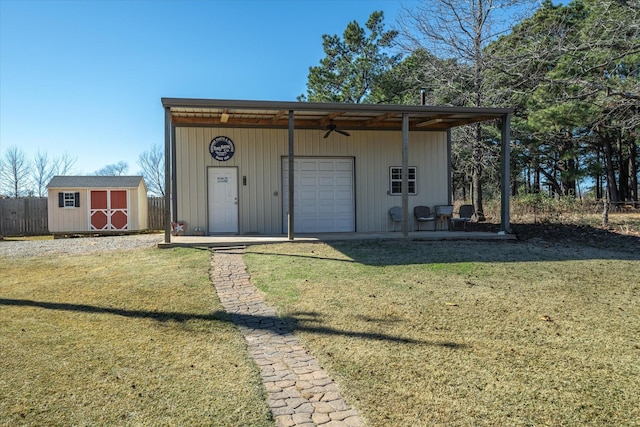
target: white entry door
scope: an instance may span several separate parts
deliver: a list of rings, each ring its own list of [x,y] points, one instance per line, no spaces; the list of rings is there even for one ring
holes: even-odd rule
[[[233,167],[210,167],[208,170],[208,228],[209,234],[222,233],[238,233],[238,189],[237,168]]]

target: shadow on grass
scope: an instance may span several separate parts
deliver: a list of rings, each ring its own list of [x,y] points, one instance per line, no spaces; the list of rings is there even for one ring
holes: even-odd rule
[[[558,224],[547,225],[523,226],[514,225],[515,232],[522,231],[517,241],[481,240],[453,240],[441,241],[413,239],[381,240],[327,241],[326,243],[350,259],[323,258],[331,261],[354,262],[366,265],[379,266],[422,264],[441,264],[467,262],[490,263],[571,261],[601,259],[628,260],[640,260],[640,236],[619,234],[608,230],[586,226]],[[313,259],[324,259],[318,256],[309,256],[297,253],[294,257],[305,257]]]
[[[271,252],[267,252],[251,251],[249,254],[256,255],[280,256],[295,259],[319,260],[324,261],[332,261],[348,263],[355,263],[359,261],[352,259],[340,258],[328,257],[317,255],[290,254],[275,253]],[[336,242],[323,242],[335,248]],[[375,243],[367,241],[363,243],[370,243],[375,244]]]
[[[429,342],[379,333],[372,333],[340,330],[323,326],[316,319],[318,315],[312,312],[296,313],[292,316],[283,317],[228,313],[224,311],[216,311],[209,314],[204,314],[135,310],[95,306],[91,305],[48,302],[20,299],[14,299],[0,298],[0,306],[35,307],[49,310],[66,311],[95,314],[107,314],[133,318],[149,319],[161,322],[176,322],[181,323],[193,320],[231,322],[239,326],[254,329],[261,329],[279,335],[283,335],[298,331],[319,334],[349,337],[380,341],[386,341],[403,344],[424,345],[433,345],[453,349],[465,348],[463,344],[451,342]]]

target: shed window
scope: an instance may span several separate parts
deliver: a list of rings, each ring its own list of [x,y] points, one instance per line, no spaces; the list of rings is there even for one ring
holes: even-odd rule
[[[63,208],[76,207],[80,207],[80,192],[59,192],[58,195],[59,207]]]
[[[402,167],[390,167],[389,182],[389,194],[394,195],[402,195]],[[408,167],[408,194],[413,195],[417,195],[416,180],[416,167]]]

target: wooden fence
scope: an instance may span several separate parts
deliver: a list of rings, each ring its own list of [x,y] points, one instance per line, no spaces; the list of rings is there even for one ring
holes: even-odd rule
[[[0,199],[0,236],[49,235],[48,226],[48,209],[47,198],[9,198],[5,199]],[[150,197],[148,200],[148,230],[164,230],[164,198],[160,197]]]
[[[164,211],[165,201],[164,197],[148,197],[148,230],[164,230]]]
[[[47,203],[47,198],[16,198],[12,199],[0,199],[0,236],[34,235],[41,234],[48,234]]]

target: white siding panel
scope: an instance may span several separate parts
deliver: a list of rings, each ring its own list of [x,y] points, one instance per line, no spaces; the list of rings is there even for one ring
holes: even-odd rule
[[[148,197],[146,187],[141,183],[137,190],[138,206],[136,211],[138,214],[138,230],[144,230],[148,229]]]
[[[139,205],[138,192],[138,188],[129,190],[127,195],[128,203],[127,201],[128,211],[128,230],[140,230]]]
[[[197,226],[207,229],[207,195],[206,166],[234,166],[238,168],[239,186],[239,233],[282,234],[282,158],[288,155],[288,133],[286,129],[178,128],[176,130],[177,191],[178,219],[186,221],[190,230]],[[356,223],[356,231],[363,232],[385,231],[390,228],[387,211],[392,206],[401,204],[401,196],[389,196],[389,167],[402,165],[402,136],[400,132],[362,131],[351,131],[351,138],[333,132],[327,139],[323,139],[324,130],[295,130],[295,157],[346,157],[346,163],[330,161],[303,165],[329,171],[350,167],[350,157],[354,159],[354,176]],[[446,132],[410,132],[409,145],[409,165],[417,167],[418,194],[409,198],[410,207],[421,204],[431,206],[446,203],[448,199],[448,168]],[[210,140],[219,135],[230,137],[234,142],[236,150],[234,156],[227,162],[214,161],[208,151]],[[242,183],[246,176],[246,186]]]
[[[188,222],[190,228],[197,225],[205,229],[207,225],[206,174],[206,166],[234,166],[238,168],[239,184],[239,233],[280,234],[280,177],[279,166],[281,155],[286,152],[288,139],[286,132],[277,130],[212,128],[176,128],[176,154],[178,158],[177,164],[178,218]],[[208,147],[211,139],[220,135],[228,136],[233,140],[236,150],[234,156],[226,162],[215,161],[209,154]],[[189,158],[193,164],[184,158]]]
[[[48,188],[48,228],[51,233],[68,232],[85,232],[89,230],[88,223],[88,209],[87,189],[52,188]],[[80,192],[80,208],[60,208],[58,205],[58,192]]]

